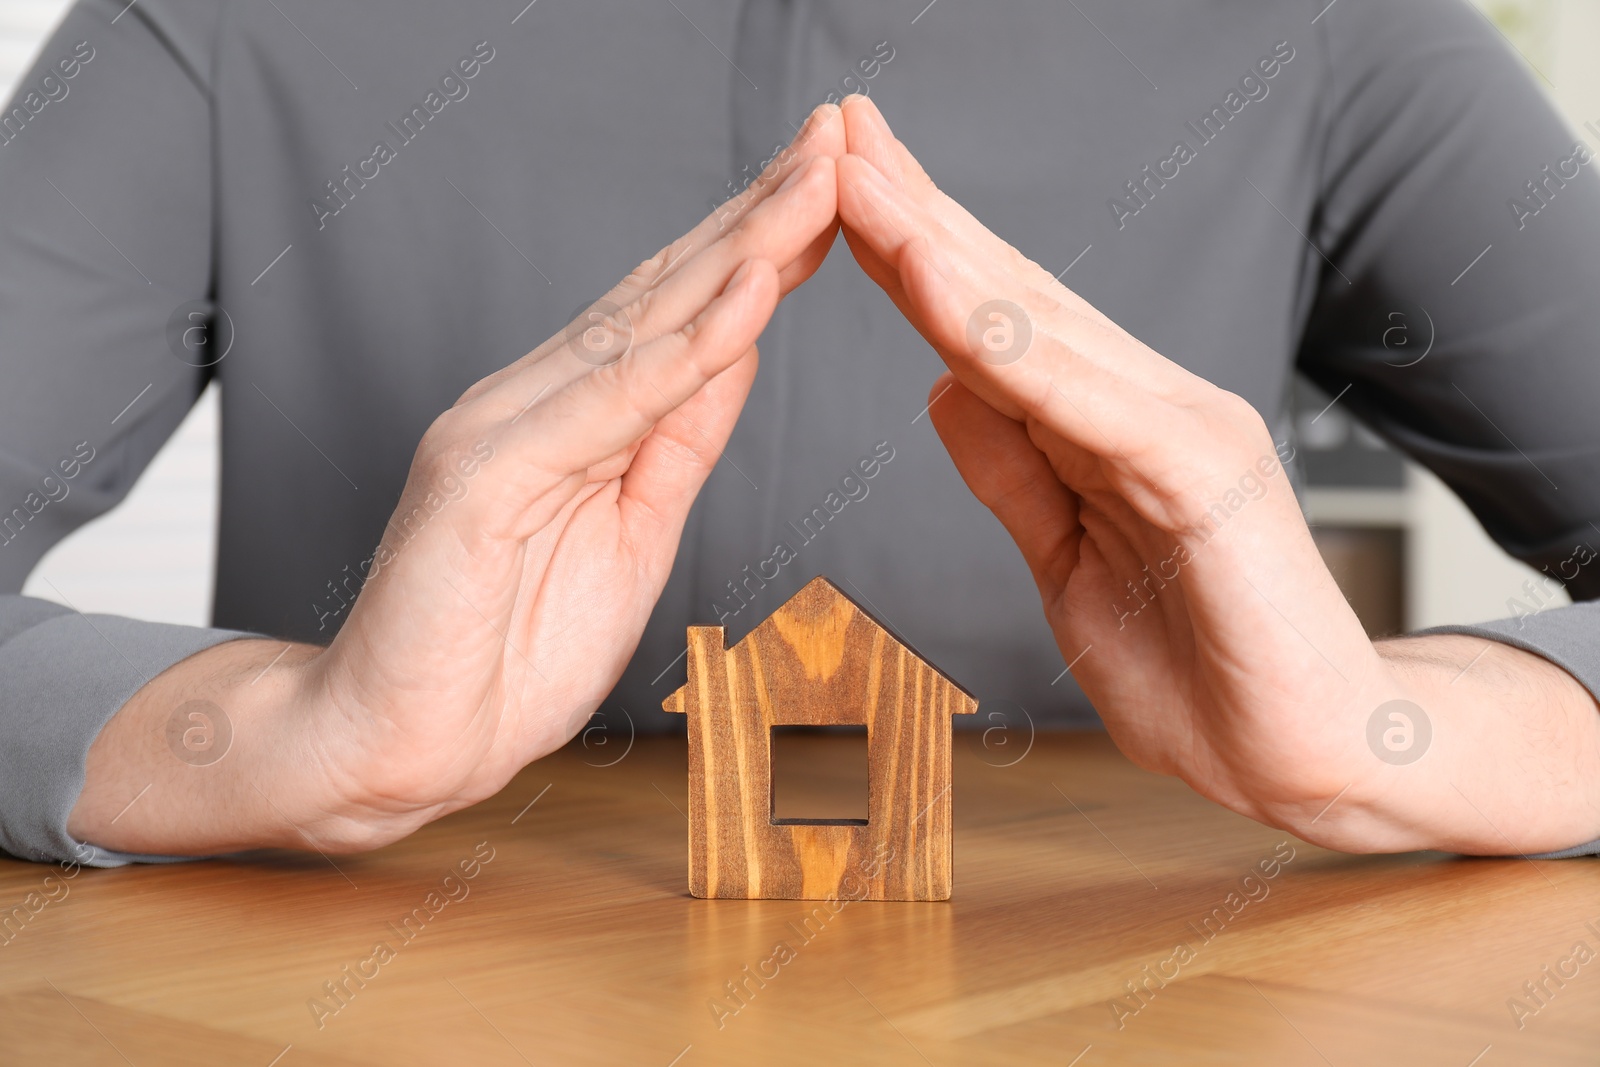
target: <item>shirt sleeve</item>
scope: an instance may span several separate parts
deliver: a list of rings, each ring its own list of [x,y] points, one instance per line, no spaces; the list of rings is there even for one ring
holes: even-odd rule
[[[1437,474],[1464,500],[1493,539],[1508,553],[1564,583],[1576,600],[1600,595],[1600,423],[1592,411],[1600,389],[1600,305],[1593,293],[1600,270],[1600,178],[1591,147],[1557,115],[1534,75],[1487,19],[1463,0],[1343,0],[1316,21],[1327,83],[1318,213],[1310,234],[1327,259],[1320,272],[1299,357],[1299,368],[1375,430]],[[1474,626],[1451,626],[1426,632],[1475,634],[1530,651],[1560,666],[1600,698],[1600,605],[1585,604]],[[1550,857],[1600,854],[1598,841],[1551,853]]]
[[[138,689],[172,664],[220,642],[247,635],[227,631],[147,623],[110,615],[85,615],[37,598],[0,597],[0,715],[6,742],[0,746],[0,848],[14,857],[43,861],[75,861],[86,866],[118,866],[135,860],[158,861],[171,858],[118,853],[75,840],[67,831],[67,819],[83,787],[88,748],[108,720]]]
[[[1318,210],[1310,235],[1324,255],[1298,359],[1300,369],[1385,438],[1440,476],[1467,504],[1493,539],[1511,555],[1564,581],[1575,600],[1600,597],[1600,560],[1568,573],[1575,553],[1600,545],[1600,427],[1592,409],[1600,390],[1600,303],[1593,295],[1600,269],[1600,161],[1554,111],[1534,75],[1487,19],[1462,0],[1342,0],[1317,21],[1326,92]]]
[[[74,529],[118,503],[183,418],[208,380],[207,357],[192,344],[211,311],[212,215],[209,48],[219,4],[187,0],[85,0],[72,8],[23,78],[0,119],[0,489],[0,594],[16,593],[44,552]],[[146,680],[193,653],[238,634],[78,613],[37,599],[0,595],[0,847],[19,858],[109,866],[144,858],[109,852],[71,840],[65,822],[83,786],[86,751],[105,723]]]

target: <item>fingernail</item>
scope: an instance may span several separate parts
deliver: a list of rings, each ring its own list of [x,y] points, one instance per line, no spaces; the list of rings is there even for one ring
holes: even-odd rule
[[[728,282],[724,289],[724,293],[730,293],[738,289],[751,276],[751,261],[747,260],[739,266]]]

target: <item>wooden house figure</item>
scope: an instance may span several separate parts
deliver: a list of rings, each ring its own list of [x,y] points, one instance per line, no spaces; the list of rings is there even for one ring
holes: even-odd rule
[[[668,712],[687,714],[689,761],[689,883],[693,896],[715,898],[945,900],[951,896],[951,771],[952,715],[976,712],[977,700],[942,674],[828,580],[818,576],[730,649],[720,625],[688,628],[687,683],[662,702]],[[790,725],[865,725],[868,751],[867,820],[781,820],[774,818],[771,749],[772,727]]]

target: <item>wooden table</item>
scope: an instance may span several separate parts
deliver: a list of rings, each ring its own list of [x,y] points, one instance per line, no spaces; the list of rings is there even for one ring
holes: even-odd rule
[[[1431,854],[1360,858],[1325,852],[1212,806],[1179,783],[1134,770],[1101,735],[1041,735],[1023,760],[1007,767],[958,736],[955,772],[955,897],[947,903],[850,903],[835,915],[798,901],[695,900],[686,894],[685,753],[682,740],[642,739],[610,767],[620,749],[572,748],[528,768],[503,794],[372,855],[342,857],[265,853],[228,861],[77,873],[0,945],[0,1063],[317,1065],[724,1064],[1396,1064],[1453,1067],[1600,1062],[1600,957],[1558,986],[1541,968],[1561,968],[1577,941],[1600,953],[1600,861],[1466,860]],[[0,861],[0,907],[43,891],[50,867]],[[1534,1002],[1522,984],[1542,978],[1552,994]],[[1507,1004],[1525,1001],[1520,1030]]]

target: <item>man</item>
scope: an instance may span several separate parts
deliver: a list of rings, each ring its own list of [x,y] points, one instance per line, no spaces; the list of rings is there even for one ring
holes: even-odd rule
[[[0,148],[7,344],[5,446],[15,497],[76,458],[73,492],[33,512],[4,548],[16,582],[55,536],[118,498],[212,373],[224,380],[225,471],[216,622],[305,643],[81,617],[31,600],[8,603],[0,665],[11,744],[0,772],[0,833],[9,852],[50,857],[86,840],[104,863],[263,845],[371,848],[496,791],[519,767],[562,744],[609,694],[637,714],[674,685],[685,621],[751,625],[818,570],[844,577],[979,695],[1068,703],[1053,683],[1066,663],[1126,753],[1241,812],[1345,850],[1556,851],[1600,838],[1594,612],[1582,607],[1464,634],[1370,644],[1316,556],[1261,412],[1276,422],[1294,361],[1459,489],[1503,545],[1541,567],[1567,560],[1595,517],[1593,303],[1583,291],[1600,216],[1588,162],[1492,32],[1459,3],[1359,4],[1124,5],[1093,20],[1046,4],[885,14],[771,0],[716,7],[347,5],[334,12],[148,0],[132,9],[82,3],[40,58],[94,49],[73,83]],[[1428,359],[1395,368],[1371,323],[1402,299],[1442,323]],[[786,153],[774,145],[822,93],[867,89],[884,100],[954,198],[942,195],[868,101],[817,111]],[[194,721],[231,732],[225,758],[196,767],[168,743]],[[226,357],[180,362],[194,303],[233,339]],[[1024,567],[955,485],[924,420],[1020,548]],[[759,177],[680,240],[662,220],[695,217],[743,162]],[[1425,728],[1432,741],[1415,763],[1386,758],[1385,730]],[[667,246],[580,316],[572,313],[636,260],[638,247]],[[925,390],[930,343],[953,373]],[[857,264],[828,254],[840,221]],[[1580,595],[1599,585],[1583,568],[1562,575]]]

